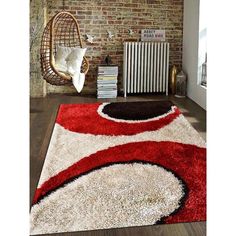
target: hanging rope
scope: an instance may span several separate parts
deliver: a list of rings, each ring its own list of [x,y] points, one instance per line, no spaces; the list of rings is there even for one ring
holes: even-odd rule
[[[65,0],[63,0],[63,12],[65,9]]]

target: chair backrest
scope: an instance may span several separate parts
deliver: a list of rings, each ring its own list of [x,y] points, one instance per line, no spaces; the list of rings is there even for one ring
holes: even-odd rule
[[[66,12],[61,12],[57,14],[52,18],[51,27],[51,52],[55,55],[56,51],[58,45],[62,46],[73,47],[79,47],[83,48],[82,41],[80,37],[80,32],[78,23],[74,16],[70,13]]]

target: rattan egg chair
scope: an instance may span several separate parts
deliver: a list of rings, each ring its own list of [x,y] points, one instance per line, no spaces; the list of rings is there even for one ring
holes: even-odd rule
[[[72,14],[68,12],[63,11],[56,14],[47,24],[44,30],[42,38],[40,51],[41,69],[43,78],[49,83],[53,85],[72,85],[72,80],[71,75],[60,72],[55,69],[54,59],[58,45],[62,46],[73,47],[79,47],[83,48],[82,41],[80,37],[80,31],[78,23],[76,19]],[[81,72],[86,74],[88,72],[89,66],[88,60],[84,56],[81,68]]]

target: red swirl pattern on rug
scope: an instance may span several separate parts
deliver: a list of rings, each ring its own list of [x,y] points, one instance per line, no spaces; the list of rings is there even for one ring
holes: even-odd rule
[[[206,162],[205,158],[206,152],[205,148],[200,148],[192,145],[170,142],[139,142],[135,143],[131,143],[107,149],[96,153],[88,157],[84,158],[70,167],[51,178],[42,185],[36,192],[34,199],[34,204],[38,202],[41,198],[69,181],[74,179],[74,178],[98,168],[114,163],[127,163],[135,161],[141,161],[160,165],[172,171],[186,183],[189,190],[188,197],[184,207],[176,215],[168,217],[165,221],[169,223],[185,221],[189,219],[193,220],[204,220],[206,216]],[[142,146],[146,148],[139,148]]]
[[[75,132],[83,133],[88,134],[86,133],[97,135],[132,135],[143,132],[147,131],[151,131],[159,129],[172,122],[175,118],[179,116],[180,112],[178,108],[176,107],[173,108],[174,112],[160,119],[147,122],[133,123],[117,122],[110,120],[104,118],[99,115],[97,110],[102,103],[95,103],[93,104],[77,104],[61,105],[59,109],[59,114],[56,120],[56,122],[68,130]]]

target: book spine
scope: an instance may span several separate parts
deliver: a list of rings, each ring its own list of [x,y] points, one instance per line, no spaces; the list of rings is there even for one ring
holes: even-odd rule
[[[117,93],[118,67],[116,66],[99,66],[98,68],[97,87],[97,97],[100,98],[113,98],[117,97]]]

